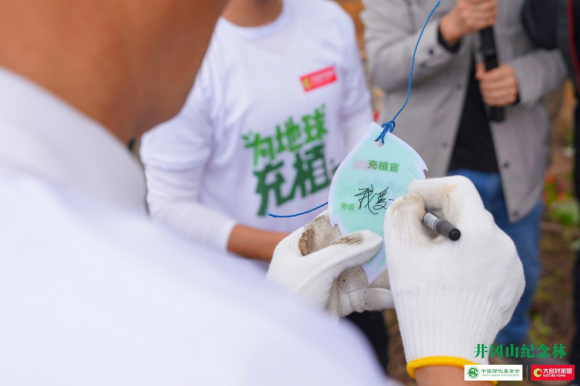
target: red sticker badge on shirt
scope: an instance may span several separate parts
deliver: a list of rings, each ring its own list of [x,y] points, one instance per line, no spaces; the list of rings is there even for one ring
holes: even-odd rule
[[[305,91],[308,92],[313,90],[327,85],[336,82],[337,78],[336,72],[334,66],[328,67],[310,74],[303,76],[300,78]]]

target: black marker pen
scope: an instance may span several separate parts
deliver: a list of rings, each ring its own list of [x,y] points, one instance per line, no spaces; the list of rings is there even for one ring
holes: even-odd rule
[[[426,211],[422,221],[424,225],[425,225],[437,232],[443,236],[448,238],[453,241],[458,241],[461,235],[461,232],[448,222],[439,218],[439,217],[435,215],[430,212]]]

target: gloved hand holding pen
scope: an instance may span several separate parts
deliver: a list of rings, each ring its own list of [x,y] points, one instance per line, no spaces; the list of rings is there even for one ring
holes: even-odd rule
[[[524,279],[523,268],[513,243],[509,237],[497,227],[490,213],[485,210],[478,192],[468,179],[460,176],[413,182],[409,188],[410,194],[396,200],[388,210],[385,221],[387,261],[393,295],[408,364],[407,369],[410,375],[414,376],[415,370],[427,366],[456,366],[462,369],[465,364],[476,362],[486,364],[488,358],[475,358],[474,348],[479,344],[491,344],[499,331],[509,320],[524,290]],[[426,207],[460,228],[463,236],[455,243],[420,225]]]

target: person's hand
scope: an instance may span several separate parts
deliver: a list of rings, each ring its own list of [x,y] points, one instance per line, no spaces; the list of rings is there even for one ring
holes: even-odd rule
[[[494,222],[492,215],[485,210],[480,196],[471,182],[463,176],[413,181],[408,188],[410,193],[396,200],[388,210],[385,219],[385,242],[390,282],[406,356],[408,373],[413,377],[415,369],[426,366],[457,366],[461,368],[466,364],[477,363],[487,364],[488,358],[475,357],[477,344],[491,345],[501,328],[507,324],[523,292],[525,283],[522,265],[513,242]],[[459,241],[452,241],[434,233],[421,223],[426,208],[455,225],[462,232]]]
[[[497,68],[490,71],[486,72],[483,63],[477,64],[476,78],[480,83],[480,89],[485,104],[489,106],[498,107],[505,107],[514,104],[518,99],[519,89],[516,74],[514,68],[506,64],[502,64]]]
[[[331,227],[327,211],[286,238],[277,246],[267,277],[271,280],[285,287],[318,308],[325,309],[337,317],[345,316],[353,312],[376,311],[394,307],[389,287],[388,275],[386,271],[370,285],[364,272],[360,265],[368,261],[378,252],[382,241],[381,237],[369,231],[361,231],[342,237],[337,227]]]
[[[480,31],[495,24],[497,15],[497,4],[496,0],[457,0],[454,8],[446,15],[441,18],[440,23],[440,30],[444,39],[449,46],[454,46],[460,41],[463,36]]]

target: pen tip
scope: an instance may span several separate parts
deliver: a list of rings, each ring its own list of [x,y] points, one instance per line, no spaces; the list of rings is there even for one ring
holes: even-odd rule
[[[461,232],[459,230],[455,229],[454,229],[449,233],[449,237],[452,241],[456,241],[459,240],[461,236]]]

